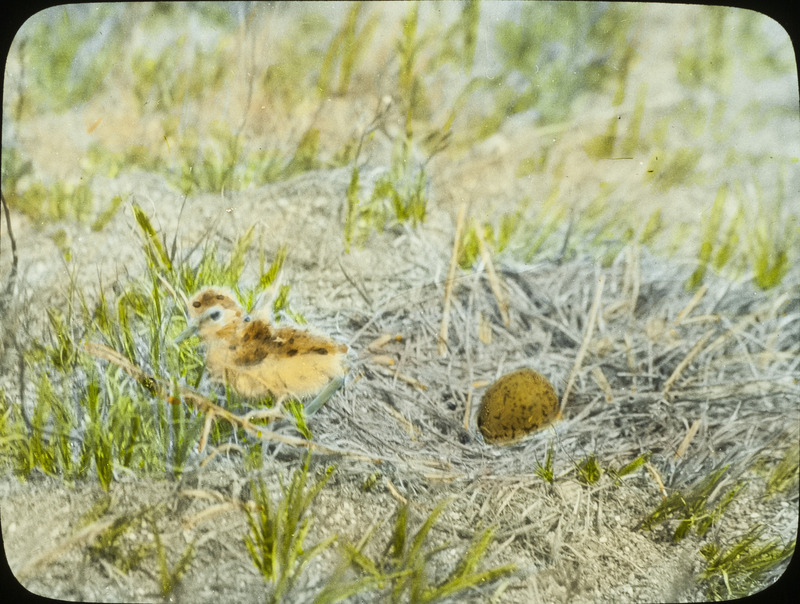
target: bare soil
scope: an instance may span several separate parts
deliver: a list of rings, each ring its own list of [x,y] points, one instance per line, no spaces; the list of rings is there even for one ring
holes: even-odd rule
[[[606,269],[589,259],[498,267],[510,302],[510,326],[504,327],[484,269],[460,276],[453,290],[447,356],[436,352],[444,287],[454,228],[448,214],[434,210],[425,227],[377,234],[362,248],[345,255],[341,238],[330,234],[346,173],[320,172],[223,200],[206,195],[188,199],[180,226],[169,204],[154,204],[154,220],[166,234],[178,229],[187,248],[200,236],[228,242],[254,222],[268,251],[280,243],[276,233],[307,244],[293,247],[285,269],[295,304],[315,326],[350,345],[349,383],[309,421],[317,442],[344,452],[339,456],[316,455],[314,466],[334,463],[339,469],[313,506],[314,528],[308,542],[333,534],[354,543],[374,524],[392,515],[401,500],[409,500],[418,522],[444,497],[452,500],[434,536],[466,545],[480,527],[496,526],[497,540],[486,564],[515,563],[521,570],[506,585],[501,601],[661,601],[702,599],[693,577],[703,566],[694,534],[674,545],[667,525],[645,533],[638,525],[662,501],[658,479],[643,469],[617,482],[607,474],[589,486],[576,479],[575,465],[593,454],[605,469],[619,468],[646,452],[667,490],[685,489],[726,463],[733,469],[723,486],[741,478],[748,484],[715,530],[718,538],[741,534],[758,522],[787,541],[796,534],[796,493],[765,499],[764,478],[752,470],[757,457],[774,462],[798,439],[797,326],[800,310],[796,289],[788,285],[768,294],[712,276],[707,293],[686,317],[680,315],[693,297],[682,288],[690,269],[630,247]],[[248,499],[250,477],[262,475],[275,487],[278,473],[297,467],[302,453],[280,444],[265,452],[265,471],[246,473],[239,453],[208,450],[193,457],[180,483],[121,475],[111,488],[113,503],[104,519],[128,515],[145,505],[165,504],[161,536],[174,562],[191,541],[197,557],[173,598],[204,602],[211,597],[242,601],[262,601],[266,589],[243,545],[246,514],[232,503]],[[2,482],[3,537],[10,566],[32,592],[68,599],[158,601],[155,570],[135,570],[125,575],[87,552],[88,542],[74,541],[78,520],[103,494],[97,484],[66,485],[52,478],[33,477],[23,484],[8,476]],[[507,371],[528,365],[549,376],[561,396],[576,357],[600,276],[605,279],[597,325],[564,412],[567,419],[511,448],[486,445],[476,430],[475,417],[484,385]],[[314,596],[336,564],[334,549],[308,568],[295,596],[299,602]],[[101,246],[109,234],[86,232],[82,266],[120,271]],[[55,265],[58,250],[31,246],[36,236],[20,222],[17,230],[23,259],[38,256],[44,265]],[[138,244],[126,210],[109,227],[118,250],[135,250]],[[379,351],[397,364],[377,363],[367,345],[382,334],[403,335]],[[181,200],[143,176],[136,197]],[[706,343],[665,394],[666,381],[707,331]],[[556,483],[551,486],[534,473],[552,446]],[[692,423],[699,420],[701,427],[682,456],[675,455]],[[478,339],[480,316],[491,324],[491,342]],[[435,561],[440,573],[454,563],[457,550]],[[134,252],[124,274],[134,276],[143,269]],[[389,522],[380,525],[375,542],[388,540]],[[377,484],[366,493],[361,486],[377,471]],[[599,368],[609,383],[604,390],[595,376]],[[492,591],[481,590],[473,597],[483,601]],[[53,556],[42,561],[36,557],[52,549]]]
[[[212,237],[224,252],[252,224],[269,258],[283,242],[291,249],[284,272],[292,288],[292,303],[316,327],[350,346],[348,383],[309,422],[315,441],[343,453],[313,456],[312,474],[333,463],[338,469],[312,507],[311,545],[333,534],[354,544],[374,526],[373,556],[389,538],[392,517],[403,501],[410,501],[412,522],[420,523],[443,498],[450,502],[430,539],[457,545],[432,559],[431,576],[444,576],[479,529],[493,526],[497,533],[484,565],[516,564],[519,572],[504,581],[459,595],[456,601],[547,602],[637,602],[705,600],[695,576],[705,567],[699,548],[710,540],[728,544],[758,523],[783,544],[797,538],[797,490],[767,497],[765,472],[798,445],[800,414],[798,374],[799,269],[794,265],[780,286],[768,292],[709,274],[706,293],[695,304],[683,285],[696,266],[696,258],[660,258],[637,246],[626,247],[610,265],[602,266],[595,257],[549,258],[524,266],[500,256],[496,269],[509,300],[510,325],[504,326],[484,266],[459,274],[453,291],[447,354],[440,357],[436,347],[458,205],[466,201],[476,217],[508,210],[522,190],[549,191],[550,174],[515,180],[514,169],[525,146],[543,136],[530,121],[507,128],[457,161],[433,161],[430,216],[417,230],[405,225],[371,236],[363,247],[346,252],[341,232],[349,169],[320,170],[256,190],[194,195],[185,200],[158,175],[136,172],[92,181],[98,199],[120,194],[144,207],[161,233],[177,238],[181,253]],[[83,527],[79,521],[105,494],[97,483],[69,484],[38,474],[21,483],[12,476],[0,477],[0,512],[4,549],[12,572],[32,593],[69,600],[160,602],[157,568],[152,561],[125,574],[89,549],[105,524],[155,505],[164,511],[158,523],[171,565],[192,542],[197,555],[170,600],[192,602],[262,602],[269,591],[245,550],[246,516],[240,504],[250,499],[250,479],[260,476],[276,491],[279,477],[299,466],[304,451],[277,444],[265,448],[263,470],[247,472],[236,449],[195,451],[180,481],[154,480],[120,472],[111,487],[112,504],[100,519]],[[101,282],[106,289],[142,276],[146,265],[128,203],[100,233],[83,224],[35,225],[20,215],[11,216],[21,262],[18,289],[2,331],[32,337],[46,329],[45,307],[64,303],[70,279],[92,300]],[[597,322],[565,407],[563,421],[509,448],[484,444],[474,420],[485,385],[508,371],[529,366],[549,377],[561,397],[586,333],[589,312],[601,278],[604,283]],[[709,535],[673,542],[674,520],[644,532],[639,523],[657,508],[665,492],[685,491],[725,464],[731,466],[715,496],[742,480],[745,486]],[[603,178],[630,170],[630,164],[591,163],[580,151],[583,140],[604,130],[607,117],[585,116],[560,136],[558,146],[569,159],[565,170],[570,200],[591,194]],[[60,161],[79,155],[93,108],[83,107],[68,115],[34,120],[23,134],[55,175]],[[290,601],[311,602],[339,562],[335,546],[306,568]],[[670,220],[697,213],[696,199],[677,196],[667,202],[643,184],[640,164],[626,193],[665,207]],[[378,139],[362,183],[367,191],[385,165],[391,143]],[[17,352],[4,338],[2,388],[17,391]],[[584,484],[574,468],[593,455],[605,471],[597,482]],[[651,465],[617,481],[609,473],[649,451]],[[67,228],[74,262],[67,264],[52,237],[59,228]],[[552,447],[556,481],[551,485],[535,473]],[[403,336],[375,353],[367,346],[384,333]],[[661,10],[654,18],[680,30],[686,23]],[[653,96],[671,105],[669,84],[659,81]],[[642,72],[654,69],[657,51],[642,52]],[[125,538],[145,543],[153,538],[145,528]],[[785,146],[777,131],[753,138]],[[55,138],[59,153],[45,153],[41,141]],[[255,258],[244,279],[257,279]],[[6,274],[9,255],[3,249],[1,274]],[[349,117],[369,112],[339,107]],[[353,598],[369,603],[375,593]],[[695,421],[700,429],[686,439]]]

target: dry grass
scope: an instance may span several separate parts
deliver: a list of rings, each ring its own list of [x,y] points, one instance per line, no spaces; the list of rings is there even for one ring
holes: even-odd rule
[[[370,314],[342,312],[339,318],[360,331],[354,347],[387,333],[401,333],[404,340],[383,346],[381,354],[393,356],[397,364],[387,370],[364,357],[355,363],[350,373],[366,376],[349,387],[343,400],[322,415],[338,417],[336,430],[325,430],[328,442],[362,448],[366,454],[393,453],[392,461],[407,470],[446,480],[465,480],[485,473],[510,477],[531,472],[530,453],[553,439],[562,451],[592,451],[611,461],[623,461],[649,450],[661,456],[673,475],[689,462],[671,462],[689,425],[702,417],[701,435],[692,444],[691,469],[686,478],[725,459],[750,455],[781,432],[787,413],[796,414],[794,372],[799,344],[785,325],[797,320],[796,298],[776,300],[747,286],[717,282],[705,300],[687,317],[678,317],[689,299],[674,267],[646,256],[636,301],[622,285],[627,266],[624,254],[611,268],[601,269],[589,261],[501,270],[510,297],[511,325],[503,326],[487,276],[461,278],[453,288],[448,358],[438,356],[436,327],[441,319],[440,293],[444,283],[410,284],[409,293],[390,300]],[[480,442],[473,430],[465,434],[460,421],[473,380],[492,380],[502,373],[527,365],[549,376],[561,393],[580,349],[598,278],[608,279],[596,332],[588,344],[589,353],[576,374],[574,392],[565,403],[566,422],[533,438],[529,443],[499,451]],[[492,318],[493,341],[487,345],[478,340],[476,316],[481,313]],[[420,431],[413,440],[386,409],[386,402]],[[744,450],[736,443],[752,430],[756,417],[759,435]],[[636,313],[603,313],[603,309],[619,307],[619,303],[635,304]],[[397,379],[400,372],[426,386],[425,391]],[[601,388],[591,377],[600,369],[608,382]],[[654,332],[653,322],[663,322],[660,333]],[[705,346],[715,336],[718,345]],[[713,317],[693,322],[692,317]],[[569,468],[570,459],[559,460]]]
[[[645,533],[638,527],[668,495],[687,492],[721,467],[730,466],[709,499],[718,501],[740,480],[748,481],[714,530],[712,538],[724,542],[743,536],[757,520],[789,543],[796,533],[797,494],[789,489],[769,497],[758,465],[790,460],[782,472],[788,485],[798,469],[790,454],[797,441],[800,297],[798,267],[791,267],[779,286],[766,293],[748,284],[705,275],[704,287],[692,295],[683,287],[698,265],[696,255],[659,259],[637,244],[617,247],[619,231],[599,223],[596,242],[569,241],[568,216],[606,206],[609,216],[628,214],[643,234],[654,206],[663,206],[665,223],[675,228],[693,222],[695,207],[710,191],[690,182],[665,199],[629,161],[588,161],[584,144],[612,118],[630,118],[630,97],[624,106],[602,107],[546,129],[520,119],[482,142],[438,155],[429,165],[431,193],[427,222],[415,230],[403,223],[370,235],[364,247],[346,253],[341,234],[352,167],[311,171],[282,182],[238,192],[194,193],[185,201],[156,174],[126,171],[92,181],[97,199],[124,199],[99,232],[73,222],[63,229],[72,261],[66,264],[54,227],[41,231],[19,215],[11,215],[18,246],[12,268],[7,239],[2,240],[3,275],[15,275],[17,322],[2,322],[2,386],[7,394],[34,389],[15,355],[20,327],[33,339],[47,330],[46,307],[64,305],[69,286],[92,302],[98,287],[137,280],[145,269],[129,199],[146,208],[159,232],[185,252],[211,239],[226,251],[250,228],[269,257],[288,242],[287,273],[295,306],[315,325],[349,344],[352,351],[347,386],[310,419],[315,464],[335,462],[339,470],[314,502],[314,544],[335,534],[356,544],[374,528],[372,559],[391,533],[387,517],[402,504],[418,526],[445,498],[452,501],[430,533],[434,543],[468,544],[483,528],[496,528],[486,565],[517,564],[519,573],[497,587],[499,601],[663,601],[702,598],[694,579],[701,571],[700,538],[693,534],[674,545],[671,520]],[[165,509],[162,541],[174,560],[192,542],[197,552],[176,596],[186,600],[264,601],[263,585],[242,544],[249,478],[263,478],[278,493],[278,475],[295,467],[308,444],[287,421],[259,445],[259,469],[252,469],[253,438],[192,451],[180,483],[144,479],[121,470],[112,483],[113,519],[145,507]],[[100,489],[85,481],[67,489],[62,481],[34,476],[27,484],[0,480],[5,546],[12,568],[31,572],[25,586],[41,593],[74,599],[159,601],[152,574],[141,570],[124,574],[85,555],[83,544],[108,522],[101,517],[82,534],[75,526]],[[373,109],[381,95],[306,102],[289,119],[271,111],[249,116],[257,135],[279,140],[284,154],[311,124],[337,143],[348,139],[353,123],[375,136],[362,154],[363,200],[388,168],[393,145],[386,132],[403,125],[399,108]],[[564,400],[563,421],[510,448],[485,445],[474,426],[482,390],[498,376],[525,365],[549,377]],[[482,263],[470,272],[455,268],[455,208],[466,200],[472,218],[512,212],[526,202],[544,208],[524,228],[550,232],[550,245],[529,265],[516,264],[481,240]],[[58,164],[83,153],[81,134],[101,110],[93,105],[32,121],[23,132],[39,164],[60,175]],[[159,115],[133,121],[125,107],[95,131],[112,151],[132,139],[163,149]],[[653,13],[653,39],[648,35],[637,77],[660,73],[687,18],[668,20],[670,10]],[[312,562],[293,593],[294,602],[312,601],[338,562],[328,551]],[[675,103],[671,82],[653,79],[646,98],[656,117]],[[542,155],[542,169],[522,178],[517,172],[534,145]],[[231,92],[231,123],[241,123],[240,107],[252,107],[244,89]],[[446,575],[457,556],[446,552],[430,564],[433,581]],[[70,142],[69,152],[56,153],[40,142],[50,135]],[[272,39],[245,31],[258,58]],[[709,159],[720,145],[685,134]],[[198,111],[198,123],[220,112],[211,96]],[[781,141],[765,130],[755,141],[776,153]],[[637,471],[617,479],[617,470],[649,453]],[[225,418],[225,411],[196,398],[197,408]],[[601,195],[608,179],[621,186],[610,200]],[[676,247],[691,255],[697,250],[676,235]],[[619,250],[574,258],[575,250]],[[551,453],[553,480],[541,476]],[[251,261],[243,279],[259,277]],[[486,601],[493,593],[484,589],[473,600]],[[758,177],[767,182],[770,172],[762,165]],[[446,333],[446,356],[441,355],[441,333]]]
[[[238,218],[256,215],[254,209],[279,199],[291,199],[269,215],[269,232],[293,232],[309,244],[290,253],[285,269],[296,306],[315,325],[352,348],[347,386],[310,419],[317,459],[338,464],[337,478],[322,491],[314,508],[319,541],[334,533],[357,543],[374,519],[406,502],[418,523],[446,496],[453,499],[435,539],[467,544],[480,528],[496,526],[496,539],[486,564],[516,563],[521,573],[505,584],[504,601],[536,599],[586,601],[595,593],[628,601],[693,597],[692,576],[699,571],[698,542],[693,536],[676,547],[661,529],[642,534],[637,525],[660,503],[663,493],[687,489],[717,468],[731,464],[722,493],[739,477],[748,477],[757,457],[779,455],[795,435],[797,421],[798,297],[790,285],[768,295],[749,286],[711,278],[704,296],[687,294],[682,286],[692,267],[654,258],[644,250],[625,250],[605,268],[589,259],[516,266],[495,258],[496,277],[507,297],[510,323],[505,327],[488,274],[482,269],[456,272],[451,291],[447,357],[438,355],[443,296],[455,226],[445,213],[433,212],[426,227],[378,235],[366,248],[343,254],[343,241],[327,236],[344,179],[306,176],[236,198],[233,220],[206,219],[220,241],[233,240],[241,228]],[[502,373],[527,365],[549,377],[561,394],[574,367],[574,384],[564,409],[565,420],[513,447],[484,445],[474,425],[482,388]],[[246,479],[241,460],[250,441],[193,455],[186,467],[187,481],[199,481],[206,491],[225,494],[223,500],[170,495],[164,482],[136,483],[150,501],[176,501],[182,526],[198,538],[212,525],[244,527],[239,499],[212,481],[220,472],[236,484]],[[212,534],[198,541],[196,560],[183,579],[184,590],[202,590],[211,586],[241,600],[245,584],[202,573],[203,565],[217,560]],[[295,466],[303,448],[288,422],[263,446],[264,476]],[[755,483],[723,519],[719,532],[746,531],[753,509],[767,523],[775,507]],[[311,599],[335,561],[324,555],[310,566],[295,595],[300,600]],[[612,473],[644,453],[652,453],[647,467],[617,481]],[[248,567],[246,553],[225,549],[225,565],[232,573]],[[576,468],[592,457],[603,475],[593,483],[580,478]],[[548,484],[536,471],[552,448],[555,480]],[[81,563],[76,550],[50,561],[53,569]],[[188,200],[185,211],[203,213],[209,201],[202,196]],[[51,571],[46,569],[29,583],[52,591]],[[154,217],[168,233],[177,219],[166,212]],[[129,579],[119,584],[119,598],[137,591]],[[179,553],[186,543],[163,535],[162,541]],[[98,576],[85,589],[104,589],[105,579]],[[440,573],[452,560],[446,557],[431,568]],[[465,406],[472,395],[468,430],[464,426]],[[374,539],[384,543],[389,527],[382,526]],[[368,492],[361,488],[377,471],[378,477]],[[186,233],[205,233],[202,220]],[[597,296],[599,280],[605,280],[601,299]],[[637,550],[636,558],[625,554],[625,547]],[[587,322],[595,314],[594,330]]]

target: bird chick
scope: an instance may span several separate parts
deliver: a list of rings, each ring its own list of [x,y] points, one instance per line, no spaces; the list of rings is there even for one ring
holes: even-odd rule
[[[249,398],[258,398],[269,394],[280,402],[289,397],[306,398],[316,394],[332,380],[344,376],[345,370],[343,362],[347,347],[322,336],[291,327],[277,328],[264,319],[248,316],[229,290],[218,288],[207,288],[197,293],[189,302],[188,310],[190,325],[175,341],[180,341],[196,332],[206,344],[206,365],[213,380],[227,384],[242,396]]]

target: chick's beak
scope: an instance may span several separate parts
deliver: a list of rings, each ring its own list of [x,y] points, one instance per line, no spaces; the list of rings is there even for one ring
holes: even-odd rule
[[[197,334],[199,325],[198,326],[198,322],[193,320],[189,322],[187,328],[183,331],[174,339],[174,343],[178,344],[191,337]]]

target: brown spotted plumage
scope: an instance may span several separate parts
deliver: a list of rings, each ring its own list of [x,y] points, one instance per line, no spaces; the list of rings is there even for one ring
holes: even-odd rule
[[[189,302],[190,329],[195,330],[206,344],[206,364],[212,378],[227,384],[244,397],[253,398],[270,395],[279,400],[289,397],[305,398],[316,394],[333,379],[345,375],[344,358],[348,348],[320,335],[290,327],[276,328],[265,319],[247,315],[237,301],[232,291],[221,288],[207,288],[195,294]]]
[[[244,312],[241,306],[236,299],[234,292],[225,288],[206,288],[197,293],[190,301],[188,307],[188,313],[190,321],[196,319],[214,305],[226,310],[232,310],[240,316],[244,317]]]

